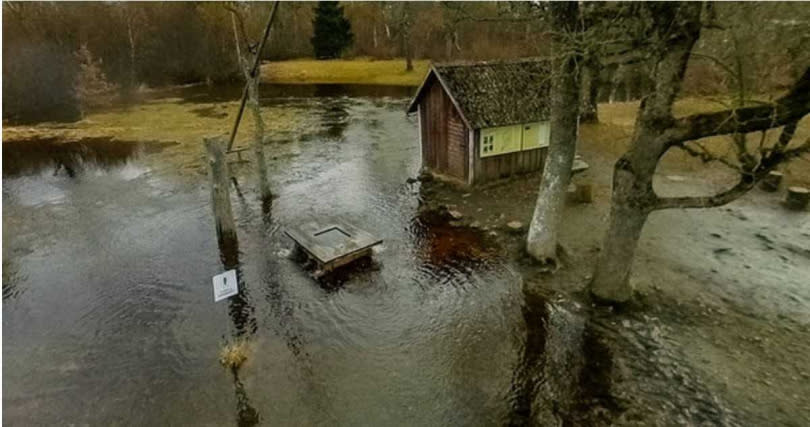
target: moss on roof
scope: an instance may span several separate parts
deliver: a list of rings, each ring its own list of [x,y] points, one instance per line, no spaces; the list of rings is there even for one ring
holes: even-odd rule
[[[539,58],[526,58],[514,60],[471,62],[439,63],[432,66],[430,72],[435,73],[456,103],[472,128],[479,128],[501,126],[547,120],[549,116],[550,72],[550,64],[548,60]],[[409,112],[415,111],[419,99],[426,88],[422,86],[409,107]],[[425,82],[432,81],[429,76]]]

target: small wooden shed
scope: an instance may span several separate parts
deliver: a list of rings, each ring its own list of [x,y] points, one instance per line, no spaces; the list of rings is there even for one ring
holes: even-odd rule
[[[549,127],[550,63],[546,59],[524,58],[515,60],[447,63],[433,64],[408,107],[408,113],[417,113],[419,125],[419,135],[422,151],[423,170],[439,177],[469,185],[490,181],[516,174],[542,170],[549,140]]]

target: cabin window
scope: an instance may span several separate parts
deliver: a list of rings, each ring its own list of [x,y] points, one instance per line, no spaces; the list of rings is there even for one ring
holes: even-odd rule
[[[515,125],[513,126],[506,126],[481,129],[480,144],[480,156],[485,157],[516,152],[521,150],[521,125]]]
[[[484,136],[482,144],[482,153],[487,154],[487,153],[491,153],[493,151],[494,137],[493,135],[486,135],[488,136]]]

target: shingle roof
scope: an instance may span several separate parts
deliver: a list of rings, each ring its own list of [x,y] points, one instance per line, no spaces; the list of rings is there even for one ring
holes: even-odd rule
[[[516,60],[475,62],[439,63],[432,66],[425,80],[409,106],[408,112],[414,112],[421,96],[431,80],[431,73],[436,76],[459,108],[462,115],[472,128],[481,128],[547,120],[549,115],[550,75],[550,64],[548,60],[539,58],[525,58]]]

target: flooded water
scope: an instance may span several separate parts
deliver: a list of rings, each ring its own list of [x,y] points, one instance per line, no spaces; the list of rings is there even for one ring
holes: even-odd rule
[[[491,243],[473,231],[456,231],[419,215],[420,187],[405,180],[417,174],[420,160],[415,121],[404,117],[405,96],[382,89],[363,94],[323,93],[312,87],[295,87],[292,93],[269,97],[265,103],[306,112],[314,126],[284,142],[266,145],[275,197],[268,213],[257,200],[252,163],[234,165],[243,198],[231,193],[240,247],[236,261],[242,293],[228,302],[213,303],[211,277],[225,270],[217,244],[201,151],[183,149],[171,141],[39,140],[3,144],[3,422],[9,425],[51,424],[228,425],[494,425],[515,422],[514,411],[525,407],[521,364],[535,359],[536,337],[527,345],[521,282],[508,263],[491,251]],[[384,239],[372,262],[323,282],[314,281],[290,255],[292,244],[280,231],[306,217],[341,217]],[[224,368],[219,360],[222,349],[237,343],[248,358],[238,371]],[[179,156],[199,166],[190,174],[164,159]],[[195,102],[190,94],[181,102]]]
[[[260,95],[265,106],[277,103],[286,103],[293,99],[330,98],[350,97],[356,99],[405,99],[413,95],[416,91],[416,87],[389,85],[342,84],[260,84]],[[141,94],[141,99],[150,100],[172,98],[180,98],[184,102],[194,103],[203,102],[219,102],[239,100],[242,94],[243,86],[239,84],[223,84],[210,86],[204,85],[197,85],[183,86]]]

